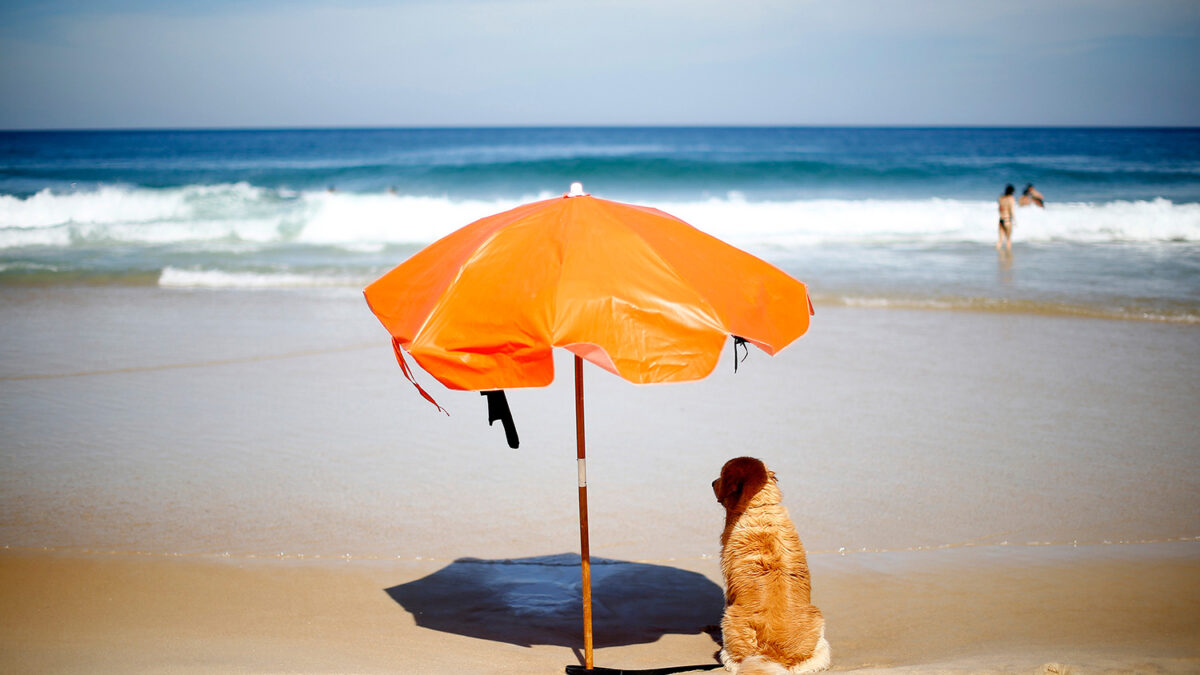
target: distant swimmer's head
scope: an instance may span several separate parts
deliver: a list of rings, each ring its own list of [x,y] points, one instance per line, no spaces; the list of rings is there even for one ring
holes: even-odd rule
[[[1013,195],[1015,191],[1015,187],[1011,184],[1006,185],[1006,186],[1004,194],[1007,195]]]
[[[1023,194],[1029,194],[1030,192],[1033,188],[1034,187],[1032,183],[1028,183],[1024,189]]]

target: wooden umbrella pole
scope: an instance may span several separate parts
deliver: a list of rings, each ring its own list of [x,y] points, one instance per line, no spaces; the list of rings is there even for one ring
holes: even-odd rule
[[[577,354],[574,358],[578,475],[578,493],[581,547],[581,565],[583,604],[585,669],[593,669],[593,647],[591,585],[588,522],[584,412],[583,385],[583,360]]]

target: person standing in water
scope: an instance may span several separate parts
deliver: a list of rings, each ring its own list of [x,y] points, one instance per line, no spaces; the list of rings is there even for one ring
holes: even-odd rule
[[[1012,184],[1008,184],[1003,195],[998,199],[999,213],[999,229],[996,247],[998,251],[1003,248],[1011,252],[1012,243],[1011,239],[1014,222],[1014,209],[1016,202],[1014,195],[1015,189]]]
[[[1039,207],[1044,207],[1044,197],[1030,182],[1025,188],[1022,196],[1019,201],[1019,206],[1027,206],[1031,204],[1035,204]]]

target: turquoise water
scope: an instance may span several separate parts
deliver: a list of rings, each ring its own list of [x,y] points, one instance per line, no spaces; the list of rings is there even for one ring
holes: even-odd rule
[[[564,192],[577,179],[594,196],[656,206],[779,265],[810,285],[819,303],[1011,310],[1200,322],[1200,129],[514,128],[45,132],[0,133],[0,284],[107,284],[246,289],[362,286],[438,237],[485,215]],[[1007,182],[1021,190],[1030,181],[1047,197],[1046,207],[1017,210],[1014,257],[1003,261],[995,255],[996,199]]]

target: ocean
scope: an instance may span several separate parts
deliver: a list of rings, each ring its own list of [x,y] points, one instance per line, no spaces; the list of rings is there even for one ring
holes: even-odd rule
[[[831,305],[1013,312],[1200,323],[1200,129],[939,128],[651,128],[362,129],[0,132],[0,286],[83,285],[235,290],[361,288],[426,244],[476,219],[526,202],[563,194],[575,180],[594,196],[657,207],[772,262],[808,284],[817,307]],[[1009,182],[1019,191],[1032,182],[1046,198],[1045,207],[1018,208],[1012,257],[996,255],[996,199]]]
[[[157,560],[174,570],[180,558],[264,565],[399,565],[408,571],[368,591],[369,596],[464,557],[492,560],[573,553],[579,544],[573,379],[569,353],[560,350],[551,386],[511,391],[508,398],[522,443],[512,451],[477,393],[447,390],[422,371],[414,374],[451,416],[424,402],[398,368],[388,337],[361,297],[361,288],[438,237],[479,218],[530,200],[561,195],[574,180],[598,197],[655,206],[771,261],[810,285],[816,312],[809,332],[773,358],[753,350],[735,372],[731,343],[711,376],[685,385],[636,387],[598,368],[585,367],[591,552],[610,560],[670,562],[716,575],[722,514],[709,485],[726,459],[745,454],[763,458],[777,473],[825,594],[830,570],[865,564],[896,579],[945,574],[948,548],[1004,562],[1033,576],[1009,595],[1045,602],[1043,569],[1076,555],[1102,561],[1125,546],[1196,545],[1200,284],[1200,130],[1014,129],[623,128],[25,132],[0,134],[0,556],[68,556],[85,566],[70,582],[105,590],[87,570],[97,560]],[[997,199],[1005,184],[1030,182],[1047,197],[1045,207],[1019,207],[1012,256],[995,251]],[[1082,587],[1072,611],[1094,611],[1095,588],[1125,587],[1106,580]],[[826,595],[819,605],[847,615],[852,605]]]

